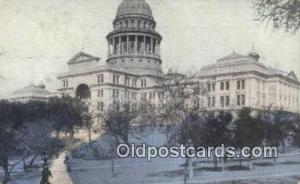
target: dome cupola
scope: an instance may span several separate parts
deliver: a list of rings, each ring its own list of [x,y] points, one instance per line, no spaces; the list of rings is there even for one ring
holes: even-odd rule
[[[255,61],[259,61],[260,57],[260,56],[257,52],[254,46],[255,45],[253,45],[251,50],[248,52],[248,56],[252,58],[254,58]]]
[[[137,16],[146,18],[151,19],[153,19],[152,12],[152,11],[148,3],[144,0],[124,0],[120,5],[117,11],[116,19],[127,17]]]
[[[116,17],[113,22],[113,30],[107,35],[108,47],[108,56],[107,63],[113,67],[115,67],[138,74],[151,75],[157,75],[163,73],[161,68],[162,62],[160,56],[160,47],[162,39],[161,35],[155,30],[156,26],[156,23],[153,17],[151,8],[145,0],[123,0],[119,6],[117,12]]]

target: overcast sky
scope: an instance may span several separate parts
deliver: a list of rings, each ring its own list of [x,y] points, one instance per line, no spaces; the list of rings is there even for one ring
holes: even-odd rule
[[[105,37],[112,29],[112,23],[118,7],[122,0],[0,0],[0,96],[6,95],[16,89],[27,85],[33,82],[45,81],[49,89],[54,90],[56,86],[55,79],[56,75],[67,70],[67,60],[81,50],[101,58],[101,62],[106,62],[107,44]],[[289,35],[283,32],[274,32],[271,28],[254,21],[254,11],[250,0],[147,0],[151,7],[157,24],[157,30],[163,37],[161,52],[163,61],[163,69],[176,68],[180,71],[199,70],[201,66],[213,63],[219,58],[230,53],[234,50],[245,55],[254,43],[257,50],[262,57],[262,61],[267,65],[273,66],[287,71],[294,70],[300,78],[300,33]]]

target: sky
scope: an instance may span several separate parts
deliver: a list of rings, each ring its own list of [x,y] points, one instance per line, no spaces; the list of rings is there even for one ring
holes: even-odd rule
[[[67,61],[79,51],[83,51],[101,58],[101,63],[105,62],[107,55],[107,43],[105,37],[112,29],[112,22],[115,17],[117,9],[122,0],[0,0],[0,97],[7,96],[13,91],[29,84],[44,82],[49,90],[54,91],[57,87],[56,74],[67,71]],[[300,33],[291,36],[283,31],[273,31],[271,27],[256,21],[253,8],[253,2],[248,0],[147,0],[151,7],[157,24],[156,30],[163,36],[161,51],[164,72],[170,67],[180,72],[193,71],[198,71],[202,66],[214,63],[219,58],[229,54],[234,50],[239,53],[246,54],[254,44],[257,51],[261,56],[261,61],[267,65],[279,68],[287,71],[294,70],[300,79]]]

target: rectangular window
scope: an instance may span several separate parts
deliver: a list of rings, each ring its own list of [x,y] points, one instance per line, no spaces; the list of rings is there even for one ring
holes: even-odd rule
[[[141,79],[141,87],[143,88],[147,86],[146,81],[146,79]]]
[[[229,106],[230,104],[230,97],[228,96],[226,96],[226,106]]]
[[[224,96],[221,96],[220,99],[220,103],[221,107],[224,107]]]
[[[132,79],[132,86],[136,87],[137,85],[137,79]]]
[[[212,91],[211,90],[211,84],[209,83],[208,82],[207,87],[208,92]]]
[[[100,98],[101,96],[101,99],[104,95],[103,96],[104,92],[103,90],[97,90],[97,94],[99,95],[96,95]]]
[[[212,102],[211,106],[214,107],[215,107],[215,97],[212,97]]]
[[[97,108],[99,111],[103,111],[104,109],[104,102],[98,102],[97,107]]]
[[[245,95],[241,95],[241,104],[244,105],[245,105]]]
[[[104,83],[104,75],[102,74],[98,75],[97,74],[97,78],[98,82],[97,80],[98,84],[100,84]]]
[[[120,75],[116,75],[116,84],[119,84]]]
[[[215,91],[215,88],[216,84],[214,82],[212,85],[212,91]]]
[[[224,90],[224,82],[221,82],[220,85],[220,90]]]
[[[117,97],[116,96],[116,90],[111,91],[113,92],[112,95],[113,98]]]
[[[240,95],[237,95],[237,106],[240,106]]]
[[[113,83],[115,84],[119,84],[120,75],[113,74]]]
[[[238,79],[237,84],[237,89],[240,89],[241,85],[240,86],[240,81]]]
[[[147,94],[145,92],[143,95],[143,100],[147,100]]]
[[[208,97],[208,107],[212,106],[211,105],[211,99],[212,98]]]
[[[68,88],[68,80],[66,79],[64,80],[63,81],[63,88]]]
[[[229,90],[230,88],[230,82],[228,80],[226,83],[226,90]]]
[[[126,76],[125,75],[125,79],[124,84],[127,86],[131,85],[130,84],[130,78]]]
[[[119,90],[113,89],[113,98],[118,98],[119,96]]]
[[[242,89],[245,89],[245,80],[243,80],[241,81],[242,85]]]
[[[116,81],[116,76],[117,75],[113,74],[113,82],[115,85]]]

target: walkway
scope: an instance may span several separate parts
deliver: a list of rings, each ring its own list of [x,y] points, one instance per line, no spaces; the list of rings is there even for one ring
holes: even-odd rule
[[[51,168],[50,168],[52,172],[53,178],[51,179],[51,183],[54,184],[74,184],[69,176],[66,166],[64,163],[65,156],[65,152],[62,152],[57,159],[53,160],[53,162]]]

